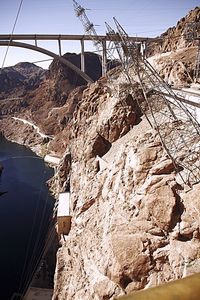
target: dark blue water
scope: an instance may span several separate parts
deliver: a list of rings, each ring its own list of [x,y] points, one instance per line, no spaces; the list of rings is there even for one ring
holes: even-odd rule
[[[25,147],[9,142],[0,137],[0,163],[4,168],[3,172],[0,178],[0,192],[7,192],[0,196],[0,292],[0,299],[5,300],[10,299],[13,293],[22,292],[24,286],[32,270],[43,247],[46,234],[51,220],[53,201],[49,193],[45,183],[53,174],[53,170],[44,164],[44,162],[31,151]]]

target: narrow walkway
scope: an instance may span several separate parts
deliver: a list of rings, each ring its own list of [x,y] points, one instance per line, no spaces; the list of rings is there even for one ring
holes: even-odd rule
[[[25,124],[27,124],[34,128],[39,135],[43,138],[46,138],[53,139],[53,137],[45,134],[40,131],[39,127],[35,125],[35,124],[31,122],[26,120],[26,119],[16,117],[12,117],[12,119],[20,121],[24,123]]]

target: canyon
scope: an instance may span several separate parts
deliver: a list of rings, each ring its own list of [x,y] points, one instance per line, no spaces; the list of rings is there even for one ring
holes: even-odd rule
[[[54,59],[49,69],[45,71],[31,64],[18,64],[10,70],[5,68],[0,80],[5,88],[0,91],[0,107],[1,111],[0,126],[1,134],[8,139],[27,146],[43,157],[47,154],[54,155],[60,158],[60,163],[53,178],[49,182],[50,189],[56,199],[61,192],[70,192],[70,209],[72,217],[71,229],[68,235],[60,238],[54,282],[54,300],[70,299],[77,300],[89,300],[114,299],[119,296],[181,278],[200,271],[200,203],[200,182],[191,187],[186,187],[168,155],[163,147],[158,134],[149,124],[137,103],[144,102],[144,96],[138,82],[131,86],[124,75],[120,66],[114,68],[104,77],[100,77],[101,64],[97,55],[88,53],[86,57],[86,73],[96,81],[87,85],[73,72]],[[149,60],[166,82],[176,88],[184,88],[194,86],[193,80],[197,45],[186,41],[183,35],[185,24],[192,21],[200,22],[200,8],[198,7],[191,11],[173,27],[163,34],[161,42],[149,44]],[[78,65],[80,60],[79,55],[67,53],[65,57]],[[5,99],[15,97],[19,99],[7,101]],[[199,91],[199,84],[194,87]]]

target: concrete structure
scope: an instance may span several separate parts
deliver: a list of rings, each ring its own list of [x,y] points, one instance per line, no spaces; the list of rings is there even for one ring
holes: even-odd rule
[[[191,88],[184,88],[181,90],[176,90],[174,89],[175,94],[179,97],[185,98],[183,99],[185,100],[181,100],[187,107],[190,112],[195,118],[200,125],[200,90],[196,90]]]
[[[45,289],[33,287],[29,287],[29,288],[26,294],[23,299],[24,300],[51,300],[53,295],[53,290],[51,289]]]
[[[17,42],[7,40],[9,41],[0,41],[0,46],[8,46],[19,47],[28,49],[42,53],[49,56],[57,59],[62,63],[67,66],[81,76],[86,82],[90,83],[94,82],[93,81],[87,74],[82,71],[76,66],[72,63],[63,57],[56,54],[44,48],[29,44],[25,43]]]
[[[58,206],[57,215],[57,228],[58,234],[59,236],[63,235],[67,235],[69,233],[71,226],[70,206],[70,193],[66,192],[64,193],[60,193],[59,196]]]
[[[107,35],[99,35],[95,36],[85,35],[77,35],[43,34],[0,34],[0,46],[7,46],[20,47],[40,52],[54,58],[57,58],[62,63],[66,65],[80,75],[85,81],[89,83],[94,82],[85,72],[84,42],[94,40],[100,41],[102,44],[102,74],[106,73],[107,48],[106,41],[112,41],[112,38],[116,40],[116,36],[114,37],[110,37]],[[80,41],[81,51],[81,69],[80,69],[62,56],[62,47],[61,42],[66,40],[71,41]],[[39,40],[57,41],[58,45],[58,49],[59,55],[44,48],[38,46],[38,42]],[[138,37],[129,37],[130,40],[145,43],[148,41],[158,40],[158,38]],[[21,42],[18,41],[34,41],[35,45],[27,43]]]
[[[60,163],[61,158],[51,155],[48,155],[48,154],[44,157],[44,161],[48,163],[53,165],[58,166]]]
[[[108,162],[97,155],[97,159],[99,164],[99,168],[101,172],[102,171],[106,168],[107,168],[108,163],[106,163]]]

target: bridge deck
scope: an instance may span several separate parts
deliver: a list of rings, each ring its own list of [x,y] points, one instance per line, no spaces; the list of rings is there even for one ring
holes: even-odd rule
[[[86,40],[91,40],[91,36],[89,35],[76,35],[56,34],[12,34],[14,35],[6,34],[0,34],[0,40]],[[141,42],[149,40],[154,41],[154,40],[158,40],[158,38],[138,37],[132,37],[134,36],[128,38],[131,40]],[[106,35],[99,35],[97,36],[93,36],[92,39],[106,41],[110,41],[112,40],[111,37],[110,37]]]

